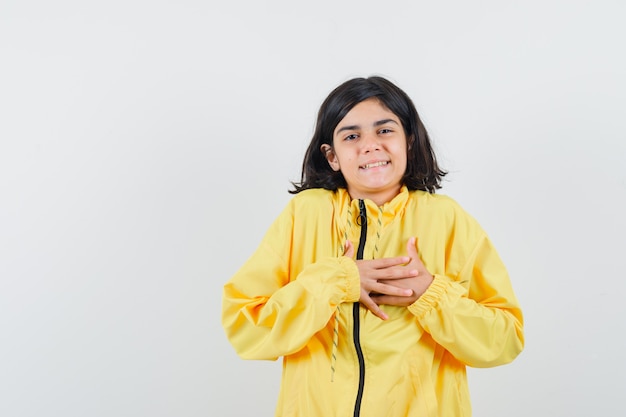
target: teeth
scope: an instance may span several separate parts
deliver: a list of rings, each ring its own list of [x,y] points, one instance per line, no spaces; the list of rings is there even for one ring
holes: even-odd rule
[[[381,162],[370,163],[372,164],[367,164],[363,166],[363,169],[367,169],[376,167],[386,165],[388,164],[388,161],[379,161]]]

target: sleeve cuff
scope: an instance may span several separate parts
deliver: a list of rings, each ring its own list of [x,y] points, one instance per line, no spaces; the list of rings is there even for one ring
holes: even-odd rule
[[[419,318],[423,317],[428,311],[437,306],[442,297],[448,290],[450,283],[443,277],[438,275],[434,275],[434,279],[428,289],[420,296],[421,297],[408,307],[409,311],[414,315]]]
[[[344,302],[355,302],[359,301],[361,292],[359,272],[355,262],[351,259],[347,257],[343,256],[339,258],[341,267],[345,273],[346,281],[346,290],[345,295]]]

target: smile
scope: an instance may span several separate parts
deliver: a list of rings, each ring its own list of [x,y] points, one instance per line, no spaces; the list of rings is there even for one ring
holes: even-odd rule
[[[379,161],[377,162],[369,163],[361,166],[360,168],[363,169],[368,169],[386,165],[390,163],[390,161]]]

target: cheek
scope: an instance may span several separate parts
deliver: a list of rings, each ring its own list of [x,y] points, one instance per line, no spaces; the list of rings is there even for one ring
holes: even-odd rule
[[[401,160],[397,165],[399,169],[401,175],[407,174],[406,173],[408,165],[408,162],[406,156],[406,152],[404,156]]]
[[[402,144],[400,144],[396,147],[395,152],[395,154],[398,160],[399,160],[405,165],[407,164],[408,152],[406,148],[406,145]]]
[[[336,151],[335,156],[336,154],[336,160],[339,164],[344,165],[352,163],[355,160],[355,156],[350,152],[345,150],[345,149],[341,149]]]

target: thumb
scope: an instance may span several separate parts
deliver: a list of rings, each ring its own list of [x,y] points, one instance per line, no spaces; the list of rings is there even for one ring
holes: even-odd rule
[[[354,258],[354,249],[351,241],[350,240],[346,240],[344,248],[344,256],[351,258]]]
[[[407,253],[409,257],[413,260],[418,258],[417,244],[417,240],[415,237],[411,237],[408,241],[407,246]]]

